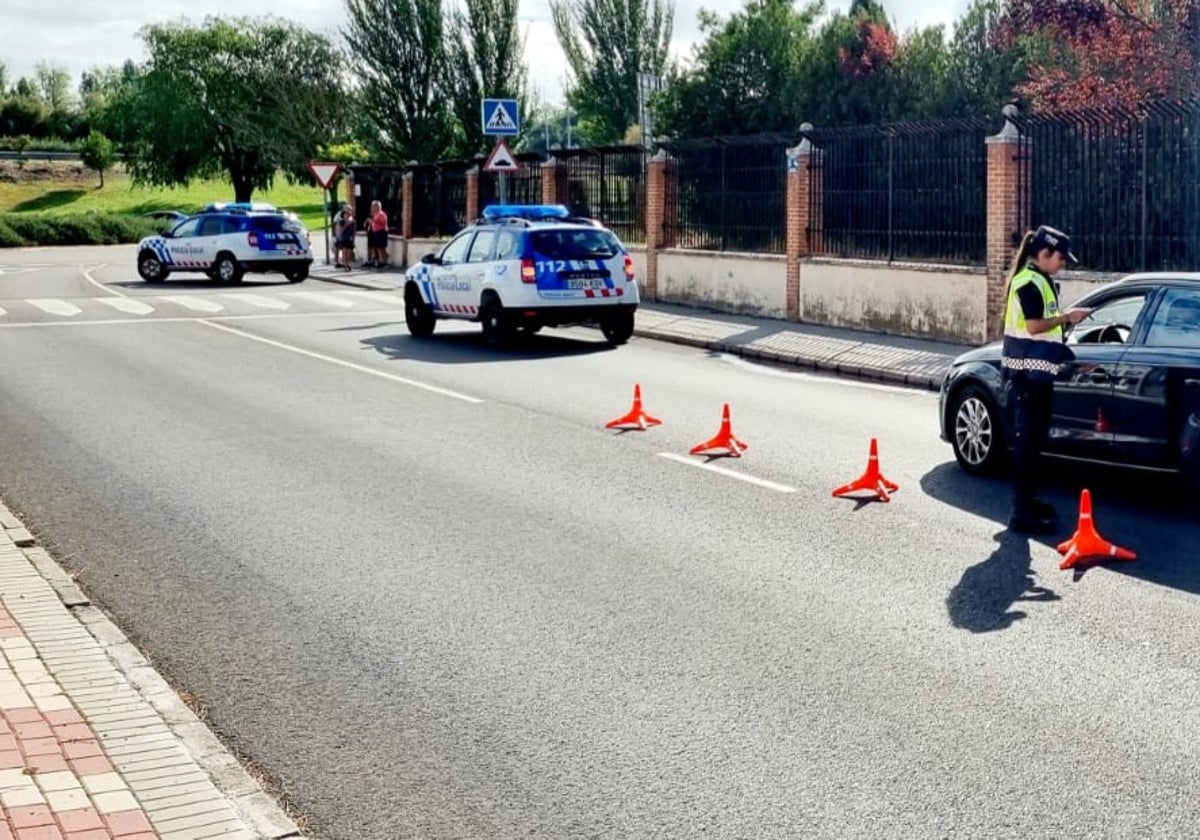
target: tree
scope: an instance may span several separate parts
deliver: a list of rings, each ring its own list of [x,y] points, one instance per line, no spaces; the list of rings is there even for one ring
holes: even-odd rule
[[[7,68],[3,61],[0,61],[0,97],[6,96],[8,89]]]
[[[791,0],[754,0],[726,19],[702,10],[699,21],[704,40],[693,49],[691,67],[686,71],[674,70],[666,92],[660,96],[655,106],[660,128],[673,136],[714,136],[779,131],[795,131],[806,116],[800,112],[801,69],[813,43],[811,29],[822,10],[820,2],[810,2],[798,9]]]
[[[529,114],[525,98],[527,71],[521,59],[525,42],[518,30],[518,0],[465,0],[466,9],[454,8],[448,15],[446,46],[451,97],[460,138],[458,155],[468,158],[485,150],[481,121],[482,99],[487,98],[514,98],[521,104],[523,116]]]
[[[1006,5],[1002,40],[1009,45],[1024,45],[1033,51],[1029,80],[1018,87],[1021,93],[1031,98],[1035,108],[1050,109],[1093,107],[1113,107],[1131,110],[1156,100],[1190,98],[1200,92],[1196,71],[1200,70],[1200,4],[1190,0],[1011,0]]]
[[[573,78],[567,92],[567,100],[590,129],[592,142],[610,143],[619,141],[638,119],[638,75],[643,72],[661,76],[665,71],[673,26],[673,0],[550,0],[554,26]]]
[[[34,83],[26,77],[21,77],[14,87],[14,95],[21,97],[33,98],[38,96],[37,89]]]
[[[70,73],[63,67],[49,64],[45,62],[39,62],[35,68],[35,72],[37,89],[42,99],[50,105],[52,111],[65,112],[71,109],[72,105]]]
[[[835,13],[817,33],[815,47],[808,54],[803,71],[802,91],[806,119],[816,125],[869,124],[885,121],[898,105],[894,96],[892,66],[898,50],[898,41],[878,4],[856,0],[847,14]]]
[[[359,75],[362,103],[376,133],[373,143],[390,156],[403,160],[435,160],[447,151],[453,139],[453,122],[448,106],[449,86],[447,82],[443,19],[440,0],[345,0],[350,24],[343,34],[352,52],[361,63]]]
[[[116,119],[122,126],[137,126],[136,136],[126,140],[125,147],[135,182],[158,185],[187,184],[193,177],[210,177],[224,171],[231,180],[236,201],[249,201],[254,190],[269,188],[279,168],[298,176],[321,143],[331,140],[343,102],[342,59],[327,38],[287,22],[269,18],[256,20],[208,18],[201,28],[185,24],[154,25],[141,31],[150,56],[145,69],[121,103],[123,111]]]
[[[99,132],[94,130],[89,135],[79,146],[79,152],[84,165],[98,172],[100,179],[100,188],[104,187],[104,174],[112,165],[115,161],[115,148],[113,142]]]
[[[1003,37],[1004,18],[1001,0],[975,0],[964,15],[956,22],[949,48],[948,76],[952,106],[961,114],[994,117],[1013,96],[1018,86],[1028,78],[1028,45]]]
[[[0,136],[16,136],[20,135],[45,136],[45,125],[49,115],[48,106],[37,97],[15,95],[0,103]]]

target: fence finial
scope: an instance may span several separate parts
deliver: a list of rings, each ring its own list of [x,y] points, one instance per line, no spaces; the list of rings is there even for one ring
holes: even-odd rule
[[[998,138],[1007,139],[1019,139],[1021,135],[1015,122],[1020,113],[1020,109],[1015,102],[1011,102],[1002,108],[1002,114],[1005,119],[1005,124],[997,136]]]
[[[807,134],[814,130],[814,126],[809,122],[804,122],[799,126],[799,131],[802,136],[799,144],[795,147],[787,151],[789,158],[793,157],[793,151],[796,156],[810,153],[814,147]]]

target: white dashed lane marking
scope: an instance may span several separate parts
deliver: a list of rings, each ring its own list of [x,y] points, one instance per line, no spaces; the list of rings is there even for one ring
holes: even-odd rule
[[[149,314],[154,312],[154,308],[147,304],[128,297],[116,297],[114,298],[100,298],[96,299],[101,303],[110,306],[116,310],[130,314],[143,315]]]
[[[224,297],[264,309],[269,309],[282,311],[290,308],[290,304],[283,300],[266,296],[247,293],[240,293],[236,294],[226,294]]]
[[[165,296],[158,299],[177,304],[189,310],[198,312],[215,313],[222,311],[224,309],[223,305],[202,297],[185,295],[177,296]]]
[[[28,303],[36,307],[49,314],[70,317],[80,314],[82,310],[78,307],[65,301],[58,299],[27,299]]]

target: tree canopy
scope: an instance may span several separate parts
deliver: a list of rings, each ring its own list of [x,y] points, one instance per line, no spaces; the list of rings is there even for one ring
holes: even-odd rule
[[[254,190],[270,187],[278,169],[301,173],[307,160],[336,134],[342,107],[342,60],[327,38],[290,23],[270,18],[228,20],[210,17],[202,26],[175,24],[148,26],[142,33],[150,58],[123,105],[129,109],[124,123],[137,126],[137,135],[127,139],[125,150],[136,181],[159,185],[186,184],[193,178],[228,173],[237,201],[248,201]]]

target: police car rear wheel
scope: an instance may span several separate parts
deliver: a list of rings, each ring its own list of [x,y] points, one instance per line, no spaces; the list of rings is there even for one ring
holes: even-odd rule
[[[139,256],[138,263],[138,271],[140,276],[147,282],[160,282],[165,279],[167,273],[158,257],[152,252],[145,252]]]
[[[999,470],[1005,458],[1004,433],[999,412],[994,403],[980,388],[972,385],[964,388],[956,393],[952,406],[950,435],[953,449],[959,465],[967,472],[979,475],[993,474]]]
[[[294,269],[285,272],[285,276],[290,283],[296,283],[305,280],[308,276],[309,271],[307,267]]]
[[[418,338],[424,338],[430,336],[434,331],[436,324],[436,318],[432,310],[423,300],[417,292],[410,290],[405,294],[405,317],[408,330],[411,335]]]
[[[616,346],[627,343],[633,334],[634,326],[634,317],[632,312],[622,311],[607,317],[601,324],[601,330],[609,344]]]
[[[227,253],[219,255],[214,265],[214,271],[219,281],[226,283],[236,283],[241,281],[243,272],[241,267],[233,256]]]

